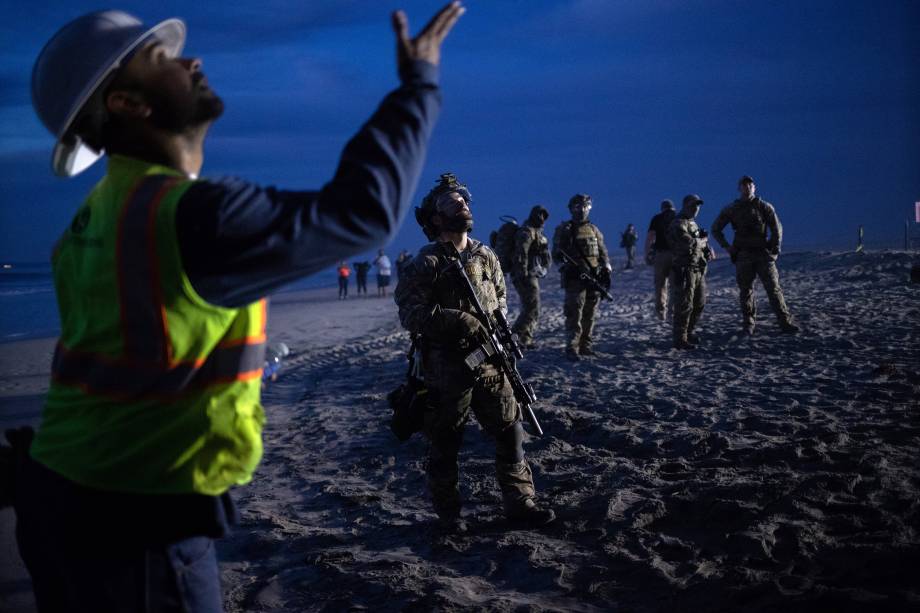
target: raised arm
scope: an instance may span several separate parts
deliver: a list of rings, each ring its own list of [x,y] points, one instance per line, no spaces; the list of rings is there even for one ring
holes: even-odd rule
[[[402,224],[421,171],[427,144],[440,107],[440,93],[437,84],[441,42],[463,10],[457,1],[444,8],[415,39],[409,39],[405,14],[393,14],[401,86],[386,97],[371,118],[346,145],[333,178],[319,191],[293,191],[263,187],[236,179],[199,181],[187,190],[179,204],[176,220],[182,259],[194,288],[205,300],[223,306],[240,306],[261,298],[296,279],[316,272],[338,261],[369,250],[387,241]]]

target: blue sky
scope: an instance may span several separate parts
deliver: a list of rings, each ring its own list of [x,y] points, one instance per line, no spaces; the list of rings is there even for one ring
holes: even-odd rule
[[[904,222],[920,197],[920,46],[915,29],[920,20],[920,2],[659,0],[467,1],[468,11],[445,43],[442,65],[443,111],[432,141],[416,202],[442,171],[451,170],[471,186],[477,235],[484,239],[502,214],[524,215],[537,202],[549,207],[552,227],[564,217],[568,196],[585,191],[594,197],[593,217],[615,249],[620,231],[631,221],[643,232],[661,200],[698,192],[707,203],[699,217],[706,226],[734,195],[738,176],[753,174],[763,197],[775,204],[785,227],[787,248],[845,247],[854,244],[857,225],[864,224],[869,246],[900,246]],[[117,6],[151,22],[177,15],[189,24],[188,53],[202,58],[210,83],[226,101],[226,115],[214,126],[207,145],[204,175],[229,174],[293,189],[318,188],[332,176],[341,148],[397,81],[389,10],[404,7],[415,32],[442,2],[180,2],[124,2]],[[56,179],[48,169],[52,140],[30,109],[29,82],[32,63],[44,42],[67,20],[101,6],[79,0],[33,4],[3,0],[0,57],[0,260],[46,260],[53,243],[103,169],[102,164],[74,180]],[[417,249],[424,239],[410,216],[389,249]]]

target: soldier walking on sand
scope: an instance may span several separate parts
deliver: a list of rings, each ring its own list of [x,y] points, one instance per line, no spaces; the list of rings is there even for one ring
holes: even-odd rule
[[[545,276],[551,262],[547,239],[542,231],[549,216],[548,210],[542,206],[538,205],[533,207],[528,218],[516,232],[513,253],[512,281],[521,303],[521,311],[512,328],[518,335],[522,346],[526,348],[533,346],[534,336],[540,309],[540,288],[539,279]]]
[[[484,430],[496,440],[495,468],[507,518],[530,525],[546,524],[555,518],[554,511],[537,506],[531,470],[524,457],[521,415],[510,384],[502,372],[488,360],[471,369],[464,359],[483,342],[485,330],[463,289],[460,276],[444,271],[459,258],[485,311],[506,310],[506,291],[504,277],[497,256],[490,248],[468,236],[473,224],[470,192],[453,174],[445,173],[416,210],[416,217],[430,243],[422,248],[400,276],[395,295],[401,322],[419,343],[428,402],[423,429],[430,443],[427,471],[430,491],[442,528],[448,531],[466,531],[466,526],[461,518],[458,455],[470,409]]]
[[[708,245],[707,233],[699,227],[695,220],[703,201],[699,196],[692,194],[684,197],[681,210],[668,229],[668,242],[671,247],[672,265],[670,276],[671,289],[673,297],[673,346],[678,349],[693,349],[698,343],[698,338],[694,333],[694,329],[704,308],[706,295],[705,275],[708,262],[714,258],[714,253]]]
[[[781,250],[782,226],[772,205],[756,195],[756,184],[751,176],[742,176],[738,184],[740,198],[725,207],[720,213],[711,228],[712,236],[729,254],[736,267],[736,280],[739,287],[739,297],[743,320],[743,329],[746,334],[753,335],[755,328],[756,307],[753,292],[754,279],[759,277],[781,328],[784,333],[797,333],[799,328],[793,321],[783,295],[775,262]],[[728,223],[732,225],[734,237],[731,245],[725,238],[723,231]]]
[[[667,199],[661,202],[661,212],[655,215],[650,222],[644,248],[646,261],[654,267],[654,284],[655,308],[659,319],[663,321],[670,315],[670,306],[668,302],[668,282],[671,270],[672,256],[667,236],[670,225],[676,214],[672,200]]]
[[[620,246],[626,250],[627,262],[624,269],[628,270],[633,268],[635,261],[636,251],[636,247],[638,240],[638,235],[634,225],[630,223],[621,235],[621,241]]]
[[[588,221],[593,202],[588,194],[577,194],[570,199],[568,206],[572,217],[558,226],[554,232],[552,255],[556,262],[566,262],[562,254],[564,252],[574,259],[578,265],[590,269],[591,273],[609,283],[611,268],[603,236],[598,227]],[[564,312],[567,335],[566,357],[577,362],[581,356],[594,356],[591,337],[595,322],[600,293],[586,284],[580,277],[579,270],[572,263],[564,263],[561,267],[562,283],[565,290]]]

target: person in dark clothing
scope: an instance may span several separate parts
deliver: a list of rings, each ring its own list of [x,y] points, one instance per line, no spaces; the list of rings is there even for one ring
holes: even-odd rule
[[[412,260],[412,256],[408,250],[402,249],[397,258],[395,263],[397,276],[401,273],[402,269]]]
[[[636,247],[638,240],[637,232],[633,224],[628,224],[627,228],[621,235],[621,241],[620,246],[625,249],[627,257],[627,262],[624,269],[632,269],[634,265],[636,254]]]
[[[356,274],[356,289],[357,295],[367,295],[367,276],[371,266],[370,262],[364,261],[359,262],[355,262],[353,266]]]
[[[337,270],[338,274],[339,294],[339,299],[346,299],[348,294],[348,287],[351,270],[346,261],[343,261],[339,263]]]
[[[667,199],[661,202],[661,212],[653,217],[650,223],[644,246],[646,262],[654,266],[654,285],[655,307],[658,318],[663,321],[667,318],[670,318],[671,306],[668,302],[668,282],[672,265],[672,256],[670,246],[668,242],[668,232],[671,224],[677,215],[672,201]]]
[[[265,350],[266,296],[294,280],[386,243],[400,227],[419,179],[429,138],[440,108],[438,70],[441,43],[465,9],[452,1],[413,39],[404,12],[393,13],[400,83],[345,147],[334,176],[320,191],[284,190],[235,179],[200,178],[206,132],[223,111],[223,102],[209,86],[198,59],[181,57],[186,25],[174,18],[150,28],[121,10],[86,14],[63,27],[42,50],[33,71],[32,101],[40,118],[57,140],[52,161],[56,174],[74,176],[103,155],[110,156],[107,172],[58,242],[53,260],[62,329],[41,424],[18,469],[14,503],[19,551],[32,578],[39,611],[222,611],[221,592],[214,540],[223,536],[237,515],[228,489],[250,482],[261,457],[264,416],[259,400]],[[88,249],[86,236],[99,237]]]

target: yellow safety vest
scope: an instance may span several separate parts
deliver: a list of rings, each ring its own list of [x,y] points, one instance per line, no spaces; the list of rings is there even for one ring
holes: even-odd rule
[[[77,483],[102,490],[152,494],[195,493],[218,495],[234,485],[248,482],[261,457],[264,414],[259,399],[265,348],[266,300],[241,308],[224,308],[208,303],[195,292],[181,262],[175,222],[178,201],[194,181],[169,168],[119,156],[111,156],[107,175],[96,185],[55,248],[52,263],[62,329],[53,360],[51,385],[38,432],[31,448],[32,458]]]

